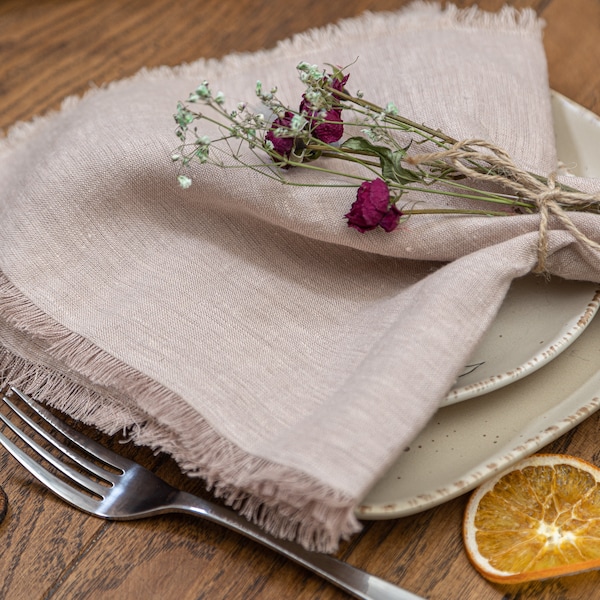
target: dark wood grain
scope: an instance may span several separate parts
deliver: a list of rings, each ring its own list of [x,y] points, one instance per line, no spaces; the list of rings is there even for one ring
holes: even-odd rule
[[[4,490],[1,486],[0,488],[0,524],[1,524],[5,517],[8,509],[8,499]]]
[[[141,522],[111,523],[89,517],[70,508],[40,488],[12,459],[0,450],[0,483],[8,494],[9,510],[0,528],[0,598],[117,600],[170,598],[224,600],[260,599],[341,600],[347,596],[299,567],[258,546],[216,526],[185,516],[166,516]],[[63,98],[132,74],[144,67],[181,64],[202,57],[215,57],[273,46],[279,39],[369,10],[394,10],[409,2],[401,0],[310,0],[291,2],[255,2],[251,0],[130,0],[124,3],[117,0],[3,0],[0,4],[0,129],[58,108]],[[480,600],[586,600],[596,597],[600,576],[596,573],[514,587],[488,584],[470,567],[461,542],[462,517],[467,497],[463,496],[429,511],[403,519],[366,523],[364,531],[340,548],[339,557],[433,600],[475,599]],[[547,22],[545,40],[551,87],[600,114],[600,3],[596,0],[517,0],[508,4],[534,8]],[[549,446],[546,450],[573,454],[600,464],[600,415],[596,414]],[[202,495],[201,483],[182,476],[168,458],[100,436],[102,441],[155,470],[176,485]],[[458,5],[498,10],[502,0],[456,0]]]

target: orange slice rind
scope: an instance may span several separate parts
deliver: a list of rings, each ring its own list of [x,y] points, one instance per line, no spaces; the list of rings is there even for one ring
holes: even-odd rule
[[[517,583],[579,573],[600,568],[600,469],[581,459],[564,455],[540,454],[528,458],[483,484],[473,492],[466,508],[463,525],[463,537],[467,554],[474,567],[488,580],[498,583]]]

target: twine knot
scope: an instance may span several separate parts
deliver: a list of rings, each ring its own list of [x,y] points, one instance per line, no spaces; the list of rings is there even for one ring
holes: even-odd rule
[[[555,217],[575,238],[579,243],[593,250],[600,251],[600,244],[592,240],[579,230],[568,215],[569,211],[584,211],[591,212],[592,207],[600,214],[600,193],[591,194],[578,191],[560,184],[557,180],[557,173],[552,173],[546,178],[535,175],[517,166],[508,154],[500,148],[484,140],[468,139],[454,144],[449,148],[426,154],[417,155],[406,158],[411,164],[433,166],[439,167],[441,161],[453,168],[456,173],[478,181],[495,183],[509,189],[522,201],[528,202],[540,215],[537,250],[538,260],[533,272],[545,274],[548,251],[548,236],[550,217]]]

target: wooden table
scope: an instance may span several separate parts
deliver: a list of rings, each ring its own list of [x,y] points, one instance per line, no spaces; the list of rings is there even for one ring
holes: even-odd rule
[[[185,516],[168,516],[140,522],[120,523],[97,520],[71,509],[40,488],[12,459],[0,450],[0,482],[9,496],[9,513],[0,528],[0,598],[8,599],[187,599],[341,599],[347,596],[318,578],[274,554],[223,529]],[[131,0],[123,3],[118,0],[4,0],[0,4],[0,127],[5,128],[13,123],[59,107],[62,97],[84,92],[92,82],[97,85],[133,74],[142,66],[174,65],[204,57],[219,57],[233,51],[254,51],[296,33],[370,10],[394,10],[408,3],[403,0],[308,0],[292,2],[254,2],[250,0]],[[342,559],[434,600],[524,600],[530,598],[554,600],[587,600],[597,596],[600,578],[594,573],[518,587],[491,585],[477,575],[465,557],[460,532],[466,496],[418,515],[391,521],[371,522],[337,553]],[[517,0],[509,4],[533,7],[547,22],[545,38],[552,87],[600,115],[600,0]],[[549,451],[575,454],[600,464],[598,445],[600,414],[595,415],[548,447]],[[105,443],[151,467],[172,482],[191,491],[201,491],[201,483],[185,479],[169,459],[101,437]],[[501,0],[481,0],[477,2],[459,1],[460,6],[477,4],[486,9],[498,10]]]

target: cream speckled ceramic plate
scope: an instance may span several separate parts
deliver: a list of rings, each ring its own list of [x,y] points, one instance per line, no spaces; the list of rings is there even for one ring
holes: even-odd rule
[[[478,346],[457,382],[442,403],[444,406],[486,394],[530,374],[554,359],[577,339],[591,321],[599,306],[597,299],[598,285],[585,282],[566,281],[555,277],[548,281],[538,276],[530,275],[514,281],[493,323]]]
[[[461,402],[441,408],[427,426],[365,497],[356,512],[359,519],[383,519],[400,517],[423,511],[471,490],[488,478],[554,440],[600,408],[600,319],[593,319],[583,333],[545,368],[541,368],[508,386],[495,389],[486,395],[484,400]],[[561,160],[571,167],[574,174],[600,178],[600,118],[564,97],[554,92],[553,103],[558,152]],[[597,310],[597,297],[590,302],[590,315]],[[572,284],[556,279],[555,286]]]

